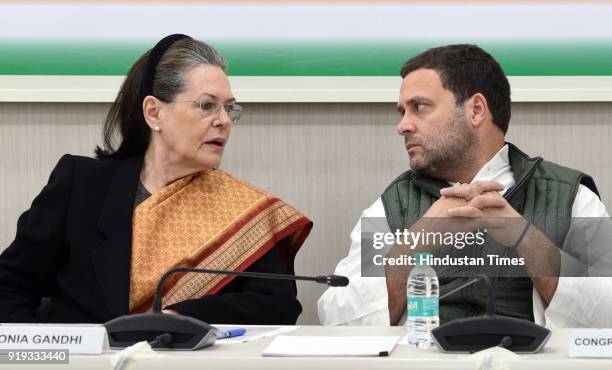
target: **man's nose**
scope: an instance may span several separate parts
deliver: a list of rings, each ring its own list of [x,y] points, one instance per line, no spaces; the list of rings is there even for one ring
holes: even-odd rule
[[[416,131],[416,127],[414,123],[413,117],[407,113],[405,113],[402,117],[396,128],[399,135],[405,136],[405,135],[414,133]]]

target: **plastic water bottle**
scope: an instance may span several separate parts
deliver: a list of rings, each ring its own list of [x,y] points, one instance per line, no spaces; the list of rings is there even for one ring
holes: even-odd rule
[[[437,275],[434,269],[427,264],[428,260],[432,255],[429,253],[417,253],[415,256],[416,260],[416,264],[412,269],[409,275],[407,285],[407,318],[406,322],[407,330],[407,340],[409,345],[415,348],[427,348],[434,343],[431,336],[431,330],[439,326],[439,284]]]

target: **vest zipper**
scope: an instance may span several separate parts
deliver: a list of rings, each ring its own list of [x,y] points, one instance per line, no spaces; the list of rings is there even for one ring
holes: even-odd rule
[[[520,180],[520,181],[515,184],[503,197],[507,200],[509,200],[512,195],[517,192],[530,177],[536,169],[543,159],[539,157],[528,173],[523,176]]]

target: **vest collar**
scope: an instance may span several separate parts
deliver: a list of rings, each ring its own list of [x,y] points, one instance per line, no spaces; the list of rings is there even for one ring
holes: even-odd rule
[[[536,169],[543,159],[540,157],[530,157],[511,143],[507,142],[508,150],[508,159],[516,184],[503,195],[507,200],[517,192],[526,182]],[[412,179],[414,184],[435,198],[440,198],[440,190],[449,186],[448,182],[443,180],[435,179],[425,176],[417,172],[412,172]],[[500,154],[499,152],[496,156]]]
[[[514,145],[510,143],[506,143],[509,148],[509,158],[510,164],[516,183],[512,188],[508,190],[504,196],[506,199],[510,199],[517,191],[523,187],[523,186],[535,171],[539,164],[542,162],[543,158],[539,157],[530,157],[519,149]]]

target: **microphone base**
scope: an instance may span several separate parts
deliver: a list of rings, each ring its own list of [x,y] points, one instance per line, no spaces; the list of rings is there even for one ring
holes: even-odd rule
[[[126,315],[111,320],[104,324],[108,333],[109,345],[112,349],[121,349],[142,341],[152,342],[160,335],[167,333],[172,335],[173,340],[167,344],[158,344],[153,348],[157,350],[197,350],[214,344],[220,332],[214,327],[204,322],[191,317],[173,314],[153,313],[146,313],[142,314]]]
[[[551,331],[530,321],[502,316],[481,316],[469,318],[453,320],[439,327],[432,330],[433,340],[441,351],[451,353],[473,353],[488,348],[498,346],[506,336],[512,340],[506,348],[517,353],[535,353],[541,350],[549,339]]]

